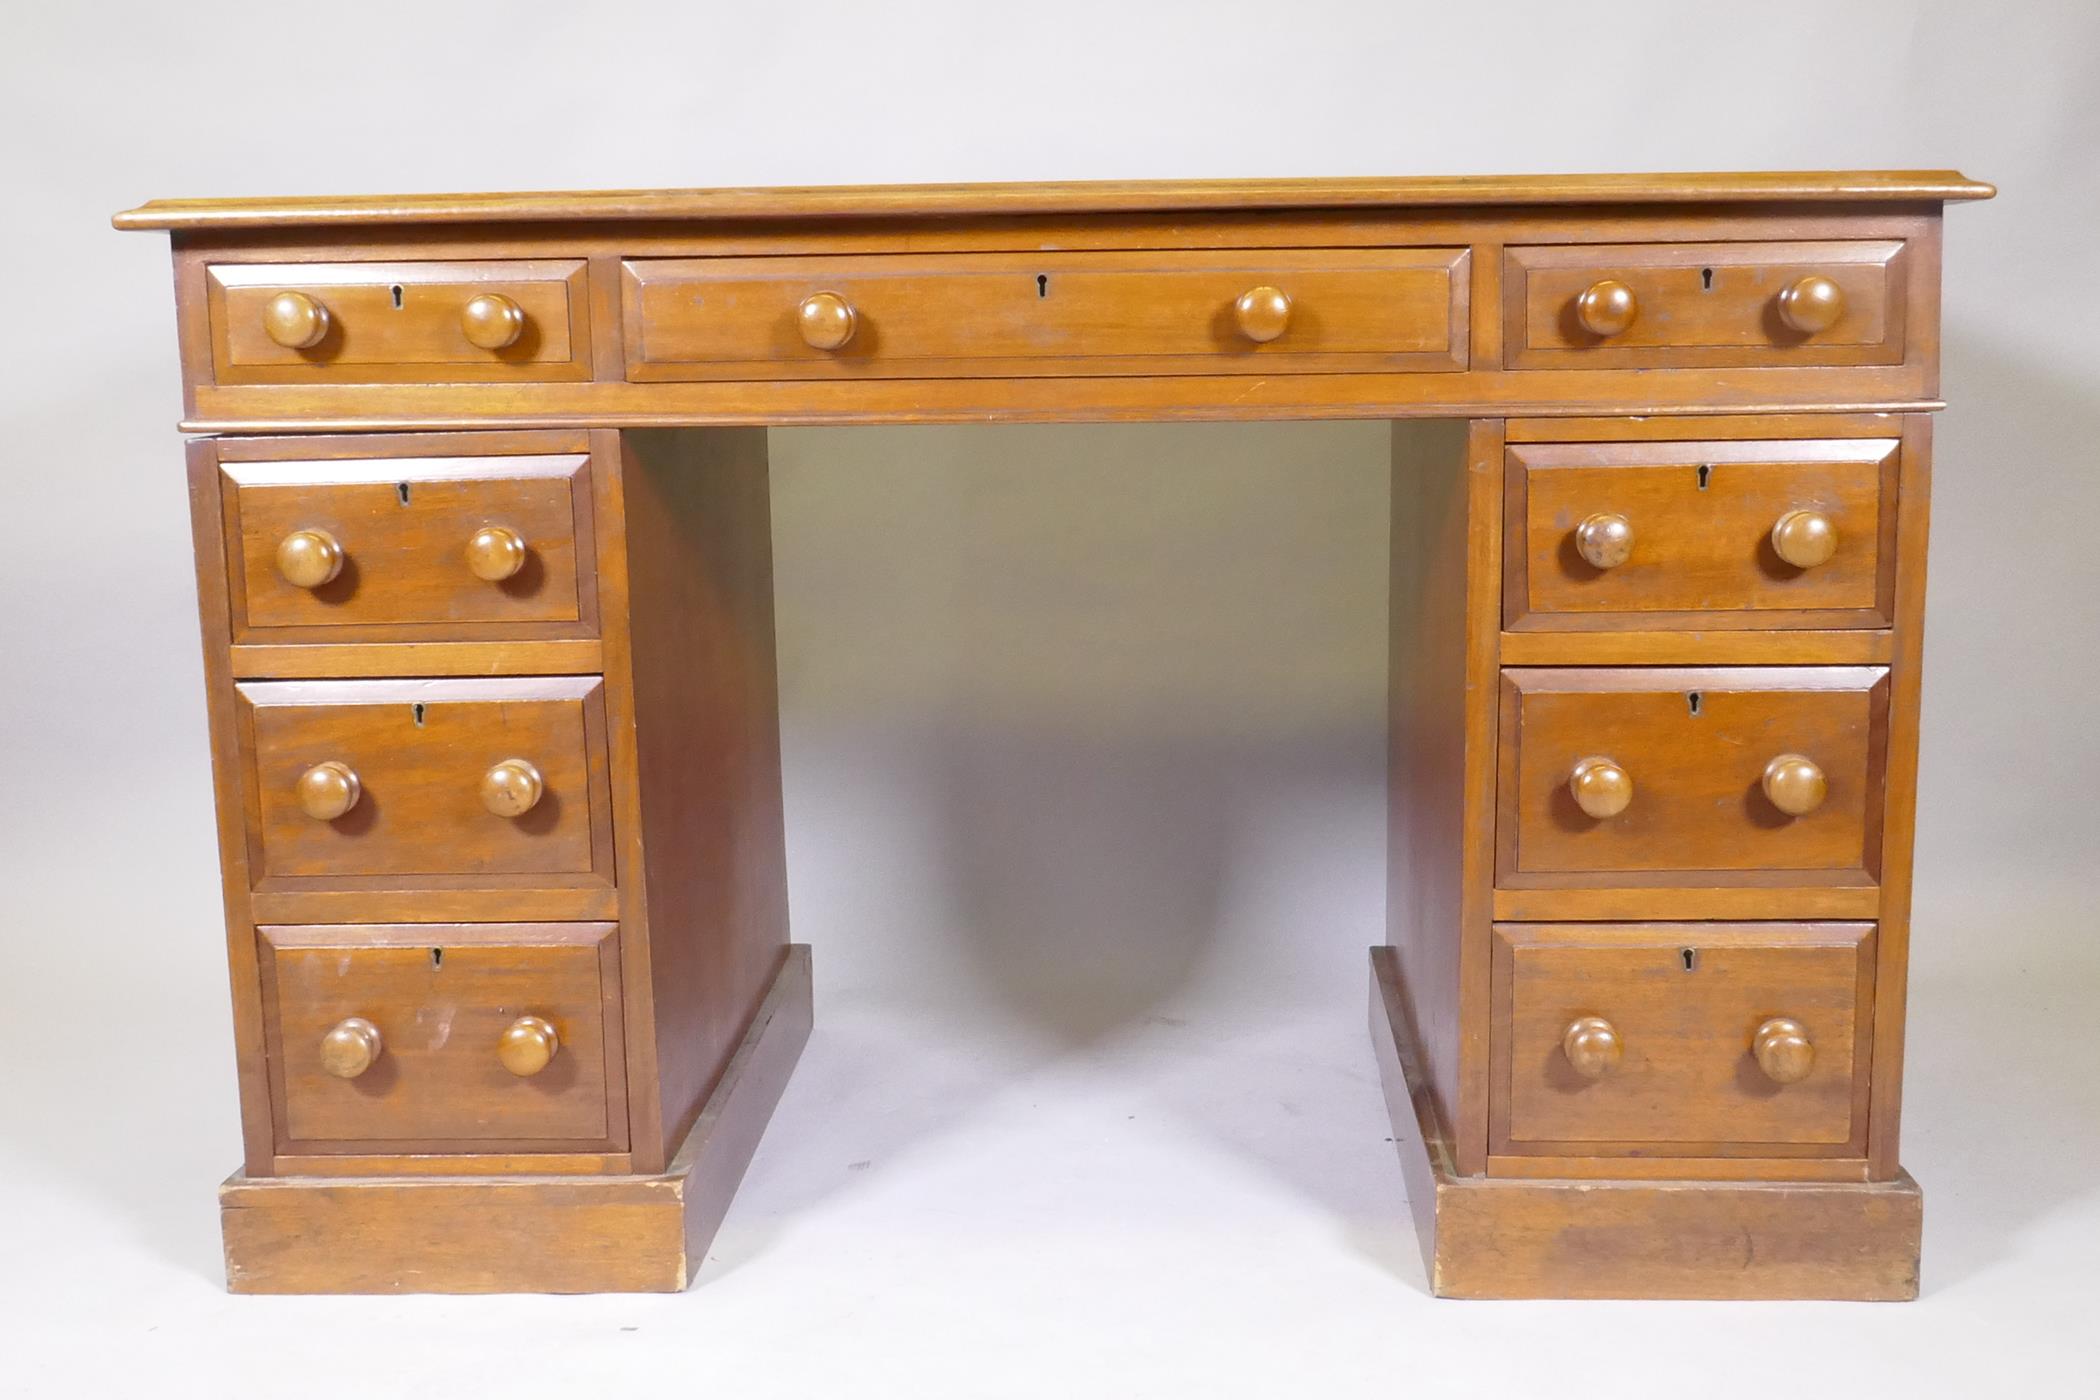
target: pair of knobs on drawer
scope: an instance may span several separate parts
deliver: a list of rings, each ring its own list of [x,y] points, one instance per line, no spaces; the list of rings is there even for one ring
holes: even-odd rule
[[[281,540],[275,557],[280,575],[294,586],[311,590],[325,586],[339,576],[348,555],[338,540],[325,529],[302,529]],[[530,548],[518,532],[502,525],[483,526],[469,537],[463,554],[473,576],[488,582],[501,582],[516,576],[526,564]]]
[[[384,1040],[379,1028],[367,1018],[354,1016],[341,1021],[323,1037],[320,1048],[321,1065],[326,1072],[338,1078],[355,1079],[371,1068],[383,1054]],[[497,1039],[497,1058],[506,1070],[521,1078],[536,1075],[549,1065],[561,1046],[556,1028],[543,1017],[528,1015],[514,1020]]]
[[[796,321],[803,340],[813,348],[828,351],[840,350],[853,339],[858,323],[857,311],[843,295],[822,290],[801,301]],[[1248,340],[1262,344],[1280,338],[1288,327],[1292,304],[1287,294],[1275,287],[1262,284],[1243,293],[1234,303],[1235,325]]]
[[[303,812],[316,821],[335,821],[350,812],[361,798],[361,780],[348,764],[330,759],[305,770],[296,784],[296,798]],[[490,812],[503,818],[519,818],[533,809],[544,795],[544,778],[536,766],[521,757],[499,761],[485,772],[478,787],[481,799]]]
[[[1789,817],[1805,816],[1819,808],[1827,794],[1827,779],[1818,765],[1803,755],[1788,752],[1772,759],[1762,772],[1760,785],[1769,803]],[[1598,755],[1582,758],[1571,769],[1568,784],[1571,795],[1585,814],[1600,821],[1624,812],[1632,801],[1633,785],[1627,770],[1609,756]]]
[[[1811,274],[1788,285],[1777,296],[1776,309],[1783,323],[1798,334],[1813,335],[1832,329],[1844,315],[1845,301],[1842,289],[1830,278]],[[1596,282],[1583,291],[1575,300],[1575,314],[1583,329],[1597,337],[1608,338],[1624,333],[1636,322],[1640,307],[1634,290],[1623,282],[1609,279]]]
[[[277,344],[295,350],[313,349],[326,339],[334,322],[326,305],[308,293],[288,289],[273,296],[265,305],[263,315],[264,332]],[[461,309],[460,328],[466,339],[476,347],[493,352],[506,349],[517,343],[527,327],[527,317],[522,307],[508,296],[486,292],[470,298]]]
[[[1811,509],[1794,509],[1783,514],[1772,526],[1768,536],[1773,550],[1782,561],[1796,569],[1806,570],[1821,565],[1834,556],[1838,541],[1834,522],[1823,512]],[[1623,564],[1630,558],[1635,538],[1631,523],[1624,515],[1601,511],[1585,517],[1577,526],[1573,536],[1578,553],[1593,569],[1608,570]]]
[[[1784,1085],[1800,1082],[1809,1075],[1814,1063],[1814,1048],[1802,1023],[1790,1017],[1773,1017],[1760,1024],[1753,1034],[1749,1050],[1765,1074],[1775,1082]],[[1562,1040],[1563,1052],[1574,1071],[1586,1079],[1599,1080],[1615,1070],[1623,1058],[1623,1042],[1616,1028],[1605,1017],[1591,1015],[1578,1018],[1567,1027]]]

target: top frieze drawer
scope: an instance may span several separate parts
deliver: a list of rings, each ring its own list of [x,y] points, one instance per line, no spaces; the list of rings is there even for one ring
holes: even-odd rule
[[[632,381],[1258,374],[1464,369],[1467,364],[1468,248],[1416,248],[1038,252],[631,260],[623,268],[627,372]]]
[[[1503,310],[1508,369],[1529,369],[1893,365],[1905,362],[1910,252],[1903,240],[1515,246],[1505,249]]]
[[[220,384],[353,384],[554,382],[590,380],[592,373],[586,263],[573,260],[367,263],[213,263],[206,271],[213,379]]]

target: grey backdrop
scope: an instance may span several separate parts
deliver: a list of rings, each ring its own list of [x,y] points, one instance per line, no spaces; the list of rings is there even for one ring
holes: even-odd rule
[[[1934,1303],[1876,1314],[1881,1341],[1944,1381],[1995,1337],[2027,1366],[2070,1355],[2083,1324],[2049,1330],[2051,1281],[2091,1272],[2093,910],[2100,397],[2100,8],[2089,4],[1297,4],[235,5],[231,3],[11,8],[0,63],[8,184],[0,425],[12,462],[0,524],[1,887],[0,1161],[22,1250],[32,1375],[243,1375],[300,1354],[299,1327],[379,1318],[436,1360],[387,1372],[403,1393],[446,1376],[449,1326],[494,1346],[519,1317],[550,1347],[634,1315],[597,1304],[235,1305],[216,1294],[211,1184],[236,1158],[233,1089],[165,243],[107,229],[111,211],[151,196],[986,179],[1953,166],[2002,186],[1999,200],[1950,213],[1925,696],[1907,1158],[1926,1180]],[[759,1358],[820,1389],[914,1332],[912,1308],[1001,1288],[918,1246],[941,1235],[860,1166],[905,1152],[954,1211],[991,1169],[940,1177],[940,1144],[982,1140],[1009,1084],[1083,1068],[1072,1112],[1169,1065],[1207,1087],[1162,1097],[1303,1210],[1307,1258],[1260,1244],[1293,1303],[1176,1235],[1159,1246],[1193,1304],[1162,1321],[1126,1253],[1069,1261],[1045,1240],[1117,1219],[1117,1250],[1166,1229],[1198,1168],[1168,1154],[1157,1201],[1124,1220],[1114,1192],[1014,1222],[1039,1147],[1022,1126],[981,1219],[986,1239],[1019,1239],[1049,1288],[962,1330],[1045,1360],[1031,1377],[1100,1387],[1087,1358],[1159,1379],[1205,1355],[1216,1392],[1316,1374],[1331,1395],[1425,1364],[1509,1313],[1424,1310],[1359,1032],[1363,947],[1382,933],[1385,432],[1379,424],[777,431],[775,513],[793,919],[816,951],[824,1025],[733,1225],[730,1278],[649,1317],[716,1332],[704,1352],[635,1350],[693,1376]],[[1669,1343],[1531,1311],[1565,1356],[1667,1368]],[[1247,1118],[1242,1099],[1297,1056],[1327,1076],[1277,1091],[1301,1122]],[[1328,1225],[1345,1218],[1356,1274],[1324,1293]],[[1521,1377],[1531,1354],[1478,1332],[1472,1363]],[[1108,1181],[1148,1179],[1090,1129],[1076,1134]],[[1840,1342],[1861,1324],[1785,1309],[1796,1337]],[[589,1347],[544,1361],[546,1376],[613,1363]],[[797,1346],[813,1293],[836,1347]],[[1251,1290],[1244,1321],[1217,1297],[1222,1279]],[[940,1344],[970,1394],[966,1339]]]

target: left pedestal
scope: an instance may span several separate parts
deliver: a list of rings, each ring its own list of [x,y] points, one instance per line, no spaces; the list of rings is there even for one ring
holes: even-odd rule
[[[243,1169],[221,1192],[229,1285],[245,1292],[666,1290],[682,1287],[720,1220],[810,1026],[808,954],[788,940],[765,432],[759,429],[372,434],[208,439],[190,445],[190,474],[244,1137]]]

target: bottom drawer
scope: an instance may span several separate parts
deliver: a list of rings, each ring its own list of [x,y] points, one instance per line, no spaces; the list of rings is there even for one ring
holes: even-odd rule
[[[274,1120],[279,1152],[625,1150],[627,1142],[616,925],[590,924],[261,927],[258,942]]]
[[[1863,1157],[1865,1149],[1868,1046],[1872,1015],[1875,928],[1870,923],[1495,926],[1491,1154],[1654,1157]]]

